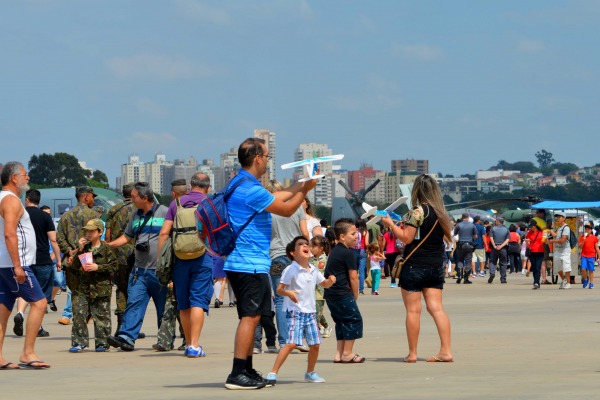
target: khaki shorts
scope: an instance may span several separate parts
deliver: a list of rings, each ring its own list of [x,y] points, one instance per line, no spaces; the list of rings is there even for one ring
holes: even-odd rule
[[[486,258],[484,249],[475,249],[473,253],[473,262],[477,262],[478,259],[480,263],[484,263]]]
[[[555,267],[557,268],[561,268],[561,269],[564,273],[569,272],[571,272],[571,256],[570,252],[562,253],[558,253],[554,252],[553,262]]]

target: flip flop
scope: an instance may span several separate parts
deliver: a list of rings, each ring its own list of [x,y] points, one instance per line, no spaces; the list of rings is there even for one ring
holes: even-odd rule
[[[19,367],[21,368],[30,369],[46,369],[50,368],[50,365],[33,365],[37,363],[37,364],[46,363],[43,361],[38,360],[34,360],[26,363],[19,363]]]
[[[364,363],[366,360],[365,358],[360,356],[359,354],[355,354],[353,358],[352,359],[348,361],[340,360],[340,363],[356,364],[360,363]],[[359,356],[360,357],[362,358],[359,360],[357,360]]]
[[[440,357],[434,356],[425,360],[427,361],[425,362],[453,362],[453,359],[445,360],[438,358]]]
[[[19,366],[11,367],[10,366],[15,364],[11,362],[7,362],[6,364],[2,365],[0,365],[0,370],[9,370],[20,369],[20,367]]]
[[[333,363],[342,363],[342,361],[340,360],[333,360]]]

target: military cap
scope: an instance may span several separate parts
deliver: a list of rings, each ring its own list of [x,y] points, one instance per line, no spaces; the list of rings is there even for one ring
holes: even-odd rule
[[[179,179],[172,181],[171,184],[172,187],[177,186],[186,186],[187,184],[185,179]]]
[[[95,194],[93,188],[89,186],[81,186],[76,188],[76,197],[77,197],[82,194],[89,193],[93,195],[95,197],[97,197],[97,194]]]
[[[101,232],[105,231],[104,230],[104,225],[101,219],[92,219],[87,222],[87,223],[83,228],[83,229],[90,230],[98,230]]]

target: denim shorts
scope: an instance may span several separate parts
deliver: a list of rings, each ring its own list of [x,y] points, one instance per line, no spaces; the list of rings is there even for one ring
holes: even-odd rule
[[[0,303],[7,307],[11,311],[18,296],[29,302],[36,302],[46,298],[30,266],[22,266],[26,277],[24,283],[18,283],[14,276],[14,271],[12,267],[6,268],[0,268]]]
[[[176,259],[173,271],[173,279],[175,296],[177,301],[177,309],[184,310],[194,307],[202,308],[204,311],[208,311],[209,306],[213,293],[212,258],[206,254],[197,259],[187,260]]]
[[[595,263],[595,257],[581,257],[581,268],[582,270],[586,270],[592,272],[596,271],[595,270],[594,261]]]
[[[403,266],[400,278],[400,284],[401,288],[410,292],[419,292],[426,288],[444,289],[443,288],[445,273],[443,266],[417,266],[408,264]]]

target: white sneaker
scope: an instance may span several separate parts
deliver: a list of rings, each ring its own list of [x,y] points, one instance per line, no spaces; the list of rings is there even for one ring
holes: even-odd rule
[[[571,287],[570,283],[565,283],[563,287],[563,289],[570,289]]]
[[[559,288],[560,289],[564,289],[565,281],[563,281],[565,280],[561,281]]]
[[[524,268],[521,272],[522,275],[525,275],[526,271]]]

